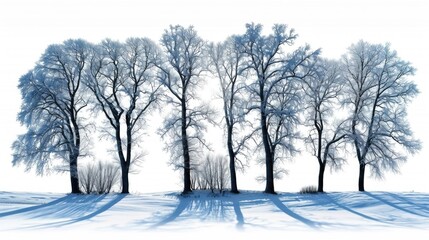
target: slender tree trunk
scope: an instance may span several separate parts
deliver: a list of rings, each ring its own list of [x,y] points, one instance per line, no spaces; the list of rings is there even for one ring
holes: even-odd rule
[[[318,142],[317,157],[319,164],[318,186],[318,192],[323,192],[324,182],[324,174],[326,166],[326,159],[327,149],[325,149],[324,157],[322,161],[322,141],[323,135],[322,137],[323,131],[323,122],[318,123],[316,120],[318,115],[316,114],[321,112],[319,108],[318,107],[315,113],[315,119],[314,124],[317,130],[318,134]],[[321,116],[319,114],[320,118],[321,120]]]
[[[232,140],[232,130],[233,130],[231,126],[228,126],[228,130],[227,135],[228,133],[228,139],[227,144],[229,156],[229,163],[231,182],[231,192],[234,193],[239,193],[237,185],[236,173],[235,162],[235,154],[233,149]]]
[[[318,192],[324,192],[324,174],[326,166],[326,162],[319,162],[319,167],[318,184]]]
[[[71,193],[77,194],[81,193],[79,186],[78,170],[77,165],[77,155],[75,154],[70,154],[70,166],[69,164],[70,171],[71,189]]]
[[[183,192],[184,194],[192,192],[191,187],[190,166],[190,165],[189,144],[187,136],[187,119],[186,108],[186,104],[185,100],[182,100],[182,120],[181,124],[182,144],[183,151],[184,165],[184,187]]]
[[[358,187],[359,191],[365,191],[364,187],[365,171],[366,164],[361,164],[360,162],[359,167],[359,180]]]
[[[267,193],[271,194],[275,194],[274,183],[274,161],[273,156],[270,145],[268,131],[266,123],[266,118],[265,114],[261,111],[261,118],[262,138],[265,152],[266,164],[266,187],[264,192]]]
[[[80,146],[81,142],[80,137],[79,126],[75,117],[74,111],[72,115],[71,113],[71,118],[72,126],[70,126],[75,135],[72,136],[73,140],[73,146],[71,146],[70,163],[71,183],[72,193],[81,193],[79,186],[78,162],[78,158],[80,154]],[[74,98],[72,97],[71,105],[71,109],[74,109]]]
[[[129,192],[129,168],[131,163],[132,155],[132,134],[131,119],[132,109],[134,109],[134,103],[126,115],[126,125],[127,129],[126,132],[127,137],[126,156],[125,161],[121,161],[122,179],[123,186],[122,191],[123,194],[128,194]]]
[[[364,182],[365,168],[366,164],[361,160],[365,157],[362,157],[366,154],[364,152],[363,155],[359,147],[359,144],[356,138],[354,139],[354,143],[356,151],[357,159],[359,163],[359,171],[358,186],[358,190],[361,191],[365,191],[364,188]],[[355,137],[356,135],[356,120],[353,120],[352,127],[352,132]]]
[[[115,134],[118,155],[121,167],[121,171],[122,189],[121,193],[126,194],[130,193],[129,192],[129,181],[128,176],[129,168],[129,164],[126,160],[123,151],[121,136],[120,125],[119,117],[117,117],[116,122],[116,136]]]

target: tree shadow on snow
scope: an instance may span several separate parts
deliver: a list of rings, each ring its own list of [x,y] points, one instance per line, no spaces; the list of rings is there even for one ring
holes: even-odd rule
[[[210,220],[226,222],[236,222],[235,226],[237,230],[243,230],[245,226],[258,227],[265,229],[265,225],[259,225],[255,223],[252,223],[252,219],[246,219],[241,208],[243,207],[251,209],[259,205],[265,205],[273,204],[284,213],[311,228],[316,229],[325,224],[320,222],[313,221],[298,214],[285,205],[282,200],[278,196],[263,194],[242,193],[240,194],[227,194],[224,196],[219,196],[213,195],[210,197],[198,195],[178,196],[178,203],[175,208],[171,213],[155,216],[155,220],[144,221],[147,223],[155,222],[149,229],[155,229],[170,224],[177,223],[194,218],[201,220],[201,221]]]
[[[228,193],[224,196],[204,192],[199,194],[184,196],[177,196],[178,203],[172,212],[167,214],[162,214],[158,216],[155,216],[155,219],[148,222],[156,222],[149,229],[156,229],[165,225],[187,220],[194,218],[201,221],[236,222],[236,228],[240,230],[244,228],[244,225],[258,226],[256,224],[246,223],[241,207],[240,201],[246,201],[255,200],[254,198],[250,199],[243,199],[243,194],[235,195],[236,194],[229,195]]]
[[[428,218],[429,216],[429,214],[424,214],[419,211],[413,209],[413,210],[401,206],[397,203],[395,203],[392,201],[387,200],[383,198],[372,193],[366,192],[362,192],[365,194],[370,197],[379,201],[391,207],[409,214],[416,215],[422,217]],[[402,202],[403,202],[403,200],[399,201]],[[383,194],[385,194],[384,192]]]
[[[235,198],[233,198],[232,201],[233,207],[236,217],[236,222],[237,220],[236,227],[236,228],[242,230],[244,227],[245,222],[244,220],[244,216],[241,210],[241,208],[240,201]]]
[[[254,213],[275,207],[274,211],[283,213],[304,226],[314,230],[335,229],[353,229],[361,226],[361,222],[344,222],[341,214],[348,213],[369,221],[370,226],[387,227],[406,227],[415,226],[419,220],[407,218],[398,211],[386,213],[374,210],[381,204],[386,204],[397,209],[423,217],[424,211],[419,213],[418,208],[427,209],[424,204],[425,198],[421,198],[422,203],[411,209],[406,209],[403,204],[412,206],[413,202],[404,200],[387,200],[389,195],[385,194],[380,196],[369,193],[343,193],[339,194],[333,193],[328,193],[313,195],[289,194],[274,195],[248,192],[237,194],[214,195],[207,192],[199,192],[184,196],[174,195],[175,202],[169,203],[170,209],[164,207],[149,218],[136,224],[145,225],[151,229],[178,230],[183,229],[183,224],[187,224],[187,230],[193,226],[193,222],[205,221],[230,223],[234,223],[237,230],[242,230],[248,227],[266,229],[268,221],[273,219],[264,219],[265,215],[254,214]],[[287,227],[289,223],[273,222],[272,228],[275,229]],[[319,212],[329,217],[322,221],[311,218],[314,217],[320,219]],[[399,198],[403,196],[392,196]],[[338,218],[334,215],[338,213]],[[200,224],[195,224],[196,228]]]
[[[323,198],[327,200],[330,203],[334,205],[339,208],[358,216],[368,220],[373,221],[384,224],[392,224],[387,221],[380,218],[375,217],[365,214],[364,213],[359,211],[352,208],[352,206],[346,206],[345,204],[341,203],[339,199],[332,197],[331,194],[327,193],[325,194],[323,194]]]
[[[230,213],[224,200],[220,198],[214,196],[210,197],[202,197],[198,195],[193,196],[192,194],[188,196],[179,196],[177,197],[179,201],[173,212],[156,218],[161,219],[151,226],[150,228],[155,229],[162,226],[169,224],[173,222],[179,222],[182,220],[192,218],[197,218],[202,221],[210,220],[219,221],[224,221],[230,217]]]
[[[281,201],[279,196],[275,195],[271,195],[273,196],[269,196],[269,198],[274,205],[280,210],[291,217],[306,225],[311,228],[316,229],[322,226],[324,223],[313,221],[300,215],[293,211],[289,208]]]
[[[382,192],[387,196],[389,196],[395,200],[407,204],[415,209],[415,211],[421,211],[427,214],[429,214],[429,199],[427,196],[423,197],[423,196],[420,198],[424,198],[420,200],[424,202],[423,203],[419,203],[409,200],[407,197],[399,195],[399,194],[388,192]],[[414,197],[413,200],[416,200],[416,197]],[[426,206],[423,204],[427,204]]]
[[[5,212],[0,213],[0,218],[18,214],[29,213],[35,211],[43,210],[43,209],[65,202],[70,199],[73,198],[73,194],[71,194],[57,199],[50,202],[34,206],[23,208]]]
[[[34,229],[39,229],[57,227],[61,227],[73,224],[92,219],[94,217],[108,210],[119,202],[126,197],[126,194],[122,194],[110,195],[105,194],[101,195],[81,195],[71,199],[69,199],[68,204],[62,204],[61,209],[58,208],[52,209],[52,213],[47,213],[43,215],[53,215],[60,219],[65,218],[69,218],[68,220],[64,220],[28,227]],[[108,196],[112,198],[102,205],[100,202]],[[38,215],[32,218],[40,217],[44,217],[42,215]]]
[[[49,218],[51,217],[59,219],[79,217],[88,212],[93,211],[97,208],[97,204],[103,200],[107,195],[79,195],[73,194],[72,196],[63,201],[41,211],[36,211],[29,215],[32,219],[39,218],[45,218],[45,217]]]
[[[380,196],[367,192],[347,194],[345,193],[340,194],[332,193],[318,194],[318,196],[313,199],[314,205],[329,207],[326,209],[330,211],[335,210],[343,210],[357,216],[373,222],[375,224],[382,224],[378,227],[386,226],[395,227],[418,227],[415,219],[408,218],[399,212],[400,211],[387,212],[380,210],[375,212],[372,208],[377,208],[381,205],[386,205],[391,207],[396,210],[404,211],[414,215],[427,218],[427,217],[415,211],[399,206],[406,203],[406,199],[402,199],[403,197],[393,194],[392,198],[397,197],[397,204],[396,202],[384,199],[391,194],[389,193],[384,193]],[[343,228],[352,227],[358,227],[352,224],[348,224],[341,227]],[[408,204],[413,204],[410,200]]]
[[[78,218],[72,219],[68,221],[62,223],[58,226],[63,226],[72,224],[83,221],[88,220],[108,210],[119,202],[128,195],[126,194],[118,194],[106,203],[96,208],[92,213],[82,216]]]
[[[156,228],[167,224],[176,220],[182,213],[185,209],[187,209],[190,204],[192,200],[187,198],[179,197],[179,202],[174,211],[166,216],[164,216],[162,220],[152,226],[151,228]]]

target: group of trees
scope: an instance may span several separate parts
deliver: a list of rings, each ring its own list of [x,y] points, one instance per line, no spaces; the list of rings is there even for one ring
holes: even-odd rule
[[[400,163],[406,161],[408,153],[416,153],[420,148],[420,142],[414,139],[406,118],[406,105],[418,92],[416,85],[407,78],[416,72],[409,62],[403,61],[388,44],[372,44],[362,41],[352,45],[340,60],[323,59],[319,49],[313,51],[309,46],[293,47],[298,34],[284,24],[273,25],[271,33],[265,35],[261,24],[247,24],[244,34],[231,36],[221,43],[211,43],[201,39],[193,27],[172,26],[163,33],[159,45],[147,38],[129,38],[124,43],[107,39],[96,45],[80,39],[67,41],[49,46],[34,68],[20,78],[19,86],[24,101],[17,119],[28,128],[13,144],[14,164],[25,163],[28,170],[34,166],[40,175],[52,169],[58,170],[57,160],[65,162],[70,173],[72,193],[80,193],[78,159],[89,154],[88,149],[90,132],[96,130],[112,139],[120,165],[122,193],[129,193],[128,175],[132,164],[142,158],[145,147],[139,144],[148,119],[161,104],[170,110],[159,132],[171,154],[172,163],[178,169],[183,169],[184,194],[193,190],[197,185],[201,188],[224,188],[229,185],[232,193],[239,193],[236,174],[237,165],[257,151],[265,166],[265,193],[275,193],[274,179],[283,172],[280,163],[300,152],[296,142],[303,140],[319,163],[318,191],[323,192],[323,178],[326,167],[340,168],[347,158],[354,155],[359,164],[359,190],[364,192],[364,176],[367,165],[375,176],[382,176],[385,170],[398,171]],[[215,107],[201,102],[199,93],[207,79],[219,81],[222,109],[229,170],[222,157],[207,157],[206,161],[201,161],[202,149],[209,146],[203,135],[209,123],[214,123]],[[106,120],[102,123],[91,121],[91,117],[97,119],[98,112]]]

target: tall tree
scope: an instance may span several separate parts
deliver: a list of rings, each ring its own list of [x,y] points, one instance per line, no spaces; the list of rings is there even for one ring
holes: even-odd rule
[[[86,84],[93,93],[96,108],[102,112],[107,120],[110,127],[106,130],[112,137],[115,142],[121,169],[122,193],[129,193],[129,173],[131,164],[142,157],[142,153],[137,153],[133,146],[137,145],[136,140],[142,131],[146,116],[158,99],[160,85],[157,80],[157,67],[160,53],[155,43],[148,39],[144,38],[130,38],[124,44],[107,39],[98,45],[94,46],[93,50],[94,54],[91,63]]]
[[[385,170],[399,172],[399,164],[408,160],[405,151],[416,153],[421,147],[420,142],[412,137],[412,132],[406,119],[406,106],[418,93],[417,86],[407,78],[413,75],[415,70],[410,63],[399,58],[396,52],[390,49],[390,45],[372,44],[363,41],[359,42],[350,46],[347,53],[343,56],[343,60],[347,90],[346,94],[350,96],[345,103],[351,105],[351,132],[354,146],[359,166],[359,176],[358,187],[359,191],[364,191],[364,181],[366,166],[370,166],[373,176],[382,177]]]
[[[251,134],[243,134],[243,124],[245,121],[245,110],[244,105],[245,97],[243,96],[245,93],[245,73],[246,69],[244,53],[240,51],[233,36],[222,43],[215,44],[211,44],[209,53],[211,61],[211,65],[214,69],[214,73],[219,78],[223,103],[223,111],[226,128],[226,141],[229,157],[229,167],[232,193],[239,193],[237,185],[236,168],[236,161],[239,161],[238,157],[242,152],[243,148],[246,148],[246,141],[250,138]]]
[[[50,169],[53,159],[61,159],[68,164],[68,171],[70,171],[71,193],[80,193],[78,174],[78,159],[82,154],[82,143],[85,127],[81,112],[87,105],[87,99],[86,92],[82,85],[82,81],[87,60],[89,56],[88,43],[83,40],[68,40],[61,44],[50,45],[34,68],[20,78],[19,86],[23,100],[21,110],[18,116],[18,120],[27,127],[27,132],[19,136],[13,145],[14,154],[13,165],[25,163],[30,170],[35,164],[38,175]]]
[[[284,157],[283,154],[292,153],[296,150],[293,146],[292,142],[296,135],[295,128],[297,123],[297,119],[300,97],[300,89],[298,80],[306,77],[310,74],[312,66],[319,51],[310,51],[309,46],[301,47],[288,54],[284,50],[285,45],[292,46],[297,36],[293,29],[287,30],[286,25],[274,25],[271,34],[267,35],[262,35],[262,25],[250,24],[246,24],[247,30],[245,34],[237,37],[241,50],[245,55],[248,63],[248,67],[253,73],[255,77],[254,81],[249,86],[251,97],[254,104],[249,108],[259,110],[260,119],[260,130],[262,143],[265,155],[266,175],[266,185],[265,192],[274,194],[274,163],[276,159]]]
[[[206,56],[205,53],[206,43],[198,35],[193,27],[186,28],[180,25],[172,26],[162,34],[161,42],[166,54],[166,62],[161,66],[162,72],[160,76],[163,85],[168,89],[169,95],[167,95],[169,105],[173,108],[172,113],[165,119],[164,128],[161,132],[163,137],[169,134],[171,141],[167,149],[171,151],[175,167],[179,168],[183,168],[183,178],[184,186],[183,193],[187,193],[191,192],[191,153],[197,151],[197,145],[207,145],[203,137],[203,132],[205,129],[204,120],[208,120],[211,111],[208,107],[198,103],[198,96],[197,92],[198,88],[203,82],[201,76],[202,72],[206,70],[205,60]],[[183,160],[182,164],[176,160]]]
[[[347,135],[346,121],[334,114],[334,110],[339,110],[342,90],[343,86],[339,64],[335,61],[331,61],[323,59],[319,59],[314,69],[314,75],[303,79],[303,88],[305,95],[306,106],[305,117],[305,122],[310,128],[310,133],[306,140],[306,144],[310,147],[319,164],[318,185],[318,192],[324,192],[324,173],[328,163],[331,167],[340,168],[345,159],[337,154],[337,145],[343,141]]]

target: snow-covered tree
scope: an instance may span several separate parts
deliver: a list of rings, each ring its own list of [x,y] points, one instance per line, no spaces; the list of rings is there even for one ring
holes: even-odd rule
[[[164,128],[160,131],[163,138],[167,136],[170,141],[166,147],[172,154],[172,164],[178,169],[183,167],[184,173],[184,186],[183,193],[187,193],[191,192],[191,154],[196,152],[201,145],[206,146],[206,143],[203,137],[203,132],[206,128],[204,121],[210,119],[211,110],[205,105],[199,102],[198,90],[204,81],[201,76],[202,72],[206,70],[206,42],[198,36],[196,30],[192,27],[186,28],[180,25],[172,26],[162,34],[161,42],[166,55],[166,62],[160,67],[161,71],[160,78],[163,84],[167,89],[167,103],[172,107],[172,111],[164,122]]]
[[[254,109],[259,111],[260,119],[259,129],[261,140],[260,146],[263,148],[266,168],[266,193],[275,193],[274,184],[274,161],[283,159],[296,151],[293,141],[297,136],[296,128],[298,121],[298,115],[302,98],[299,84],[299,80],[308,76],[319,51],[311,51],[309,46],[300,47],[294,51],[287,53],[285,47],[293,45],[297,35],[293,29],[288,30],[286,26],[278,24],[273,26],[271,35],[262,35],[262,25],[256,24],[246,24],[247,30],[245,34],[236,37],[240,50],[246,57],[247,66],[250,70],[254,77],[252,82],[248,87],[250,96],[249,109]]]
[[[95,109],[100,110],[107,120],[107,126],[104,130],[114,140],[121,168],[122,193],[129,193],[129,174],[131,163],[141,160],[143,153],[135,150],[134,146],[138,146],[137,140],[141,135],[145,122],[145,118],[157,101],[160,87],[157,77],[158,64],[160,51],[154,42],[145,38],[130,38],[124,43],[117,42],[107,39],[100,44],[93,47],[93,55],[87,76],[86,83],[88,87],[93,93],[94,103]]]
[[[214,44],[210,45],[209,53],[212,67],[214,73],[220,82],[221,91],[223,103],[223,110],[226,132],[226,141],[229,157],[229,167],[231,183],[231,192],[235,193],[239,193],[237,185],[236,170],[236,162],[239,161],[238,156],[243,154],[243,149],[247,149],[246,141],[250,138],[251,133],[246,134],[243,126],[245,122],[245,89],[246,67],[244,53],[240,51],[234,37],[231,37],[222,43]]]
[[[318,192],[323,192],[324,173],[327,164],[336,169],[346,160],[338,154],[337,148],[339,143],[342,143],[347,135],[347,129],[345,117],[340,114],[334,114],[334,112],[339,110],[342,90],[344,85],[342,81],[340,68],[338,62],[323,59],[319,59],[314,69],[314,73],[310,76],[303,79],[302,85],[305,96],[305,102],[306,108],[305,113],[305,124],[309,127],[310,131],[309,135],[306,139],[306,143],[319,163],[318,186]]]
[[[364,191],[365,166],[369,166],[373,176],[383,177],[383,172],[387,170],[398,172],[400,163],[407,161],[407,151],[412,154],[420,150],[421,146],[419,141],[413,138],[412,133],[406,118],[407,116],[406,107],[410,100],[418,94],[417,86],[408,78],[414,74],[415,70],[410,63],[400,59],[395,51],[391,49],[389,44],[372,44],[363,41],[359,42],[350,46],[347,53],[343,57],[346,96],[345,103],[349,105],[351,110],[351,127],[352,143],[355,149],[359,167],[359,178],[358,185],[359,191]]]
[[[22,163],[26,165],[28,170],[35,166],[37,173],[41,174],[51,170],[66,170],[56,165],[55,160],[60,159],[68,164],[68,171],[70,171],[71,193],[80,193],[78,174],[78,159],[82,154],[82,144],[87,136],[83,133],[87,128],[82,117],[82,111],[87,105],[87,92],[82,83],[83,78],[89,54],[87,41],[80,40],[68,40],[60,44],[50,45],[42,55],[34,68],[20,78],[19,83],[23,102],[17,119],[27,128],[27,132],[19,137],[13,144],[13,165]]]

